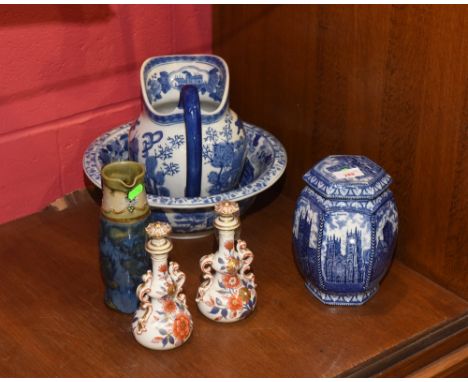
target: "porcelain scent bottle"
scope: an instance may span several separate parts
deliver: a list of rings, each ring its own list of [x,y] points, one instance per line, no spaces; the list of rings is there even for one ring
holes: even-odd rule
[[[144,230],[150,213],[144,186],[144,179],[145,171],[143,165],[129,161],[112,162],[103,167],[101,173],[103,195],[101,208],[100,229],[100,237],[99,241],[101,270],[105,284],[105,303],[110,307],[124,313],[132,313],[138,308],[138,301],[135,294],[136,289],[141,279],[141,275],[149,268],[149,260],[145,252],[145,235]]]
[[[303,177],[307,185],[302,191],[297,201],[294,218],[293,239],[296,257],[300,269],[306,281],[306,286],[313,295],[323,303],[331,305],[360,305],[366,302],[377,292],[380,282],[390,266],[395,246],[398,229],[398,216],[397,209],[392,193],[389,189],[391,178],[378,164],[363,156],[332,155],[325,158],[308,171]]]
[[[237,203],[228,201],[216,203],[215,210],[217,217],[214,222],[214,226],[218,233],[219,247],[216,253],[204,256],[199,260],[204,280],[199,288],[196,300],[199,310],[207,317],[215,321],[228,323],[238,321],[247,317],[254,310],[256,303],[256,287],[254,274],[249,269],[254,257],[253,253],[248,249],[245,241],[238,240],[236,245],[236,231],[240,226],[238,215],[239,207]]]
[[[185,281],[185,274],[179,270],[179,265],[172,261],[168,263],[168,255],[173,246],[168,238],[171,228],[169,224],[162,222],[150,223],[146,228],[148,239],[146,245],[146,251],[151,258],[152,270],[148,270],[142,277],[143,283],[138,286],[137,293],[140,305],[134,316],[132,328],[135,339],[142,345],[148,348],[156,350],[168,350],[180,346],[187,341],[191,334],[193,326],[192,319],[186,304],[186,297],[182,292],[182,288]]]

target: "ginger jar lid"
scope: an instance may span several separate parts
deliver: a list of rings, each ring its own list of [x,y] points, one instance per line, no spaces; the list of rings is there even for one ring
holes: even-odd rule
[[[332,155],[323,159],[307,172],[303,176],[304,181],[315,191],[325,198],[332,199],[362,199],[367,200],[374,199],[387,189],[392,182],[392,178],[386,173],[384,169],[368,158],[364,156],[346,155]]]

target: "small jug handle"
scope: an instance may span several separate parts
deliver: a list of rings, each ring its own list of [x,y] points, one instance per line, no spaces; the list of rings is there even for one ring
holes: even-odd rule
[[[180,91],[179,108],[184,108],[184,118],[186,131],[187,151],[187,170],[185,194],[186,197],[196,197],[200,196],[201,190],[202,155],[202,142],[201,119],[201,113],[199,96],[197,87],[193,85],[184,85]]]

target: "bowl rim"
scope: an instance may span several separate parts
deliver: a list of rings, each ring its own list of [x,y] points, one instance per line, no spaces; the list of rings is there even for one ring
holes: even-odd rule
[[[254,196],[264,191],[270,187],[279,179],[286,169],[287,161],[287,156],[285,148],[281,143],[274,135],[263,129],[247,122],[243,122],[245,128],[254,131],[264,137],[268,143],[272,146],[274,157],[266,170],[250,183],[239,188],[219,194],[202,197],[189,198],[185,197],[174,197],[158,196],[151,194],[147,194],[149,206],[155,208],[187,209],[213,207],[217,202],[223,200],[240,201]],[[99,188],[101,188],[100,163],[98,159],[100,151],[104,144],[125,130],[129,130],[132,125],[132,121],[114,128],[99,136],[89,144],[83,155],[83,168],[86,175],[91,182]]]

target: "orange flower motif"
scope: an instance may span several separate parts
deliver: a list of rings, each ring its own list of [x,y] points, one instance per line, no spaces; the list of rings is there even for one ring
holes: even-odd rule
[[[163,308],[166,313],[172,313],[176,311],[176,305],[174,301],[172,300],[165,300],[163,304]]]
[[[236,288],[240,285],[240,281],[238,277],[236,275],[232,275],[228,274],[223,277],[223,282],[227,287],[232,289]]]
[[[161,264],[163,265],[160,265],[158,269],[159,271],[159,272],[163,273],[167,271],[167,265],[165,264]]]
[[[184,340],[189,336],[190,332],[190,318],[184,313],[179,313],[176,317],[173,326],[173,333],[175,337],[179,340],[183,341]]]
[[[242,299],[238,296],[230,296],[227,304],[229,309],[233,311],[236,311],[241,309],[243,304]]]
[[[224,247],[229,251],[231,251],[234,247],[234,242],[231,240],[224,242]]]

